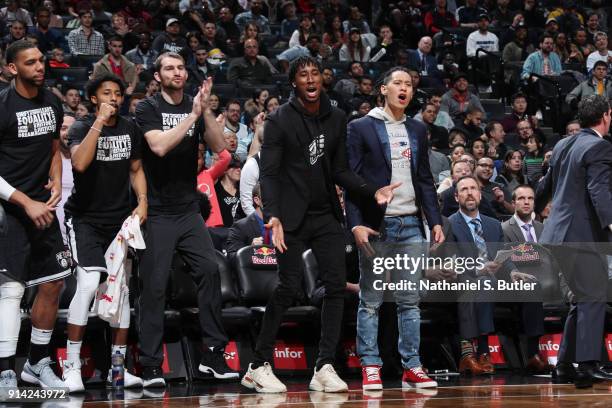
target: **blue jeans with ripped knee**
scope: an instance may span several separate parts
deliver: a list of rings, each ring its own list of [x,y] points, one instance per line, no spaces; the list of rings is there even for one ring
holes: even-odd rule
[[[360,265],[361,269],[360,286],[360,299],[357,317],[357,353],[360,357],[362,366],[371,365],[382,366],[382,361],[379,355],[378,342],[378,313],[385,296],[383,291],[375,289],[374,280],[385,278],[394,282],[398,279],[418,282],[421,271],[416,271],[398,270],[378,275],[373,275],[371,265],[360,251]],[[407,369],[421,366],[419,355],[420,337],[420,316],[418,291],[393,291],[392,296],[397,305],[399,337],[398,346],[402,361],[402,366]],[[425,243],[422,233],[420,217],[415,216],[403,216],[399,217],[385,217],[379,241],[380,244],[372,243],[377,252],[376,257],[384,256],[388,250],[388,256],[394,256],[400,251],[416,257],[421,256]],[[386,295],[391,295],[387,290]]]

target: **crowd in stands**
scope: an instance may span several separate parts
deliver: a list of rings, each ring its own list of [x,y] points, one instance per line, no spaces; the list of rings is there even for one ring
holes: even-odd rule
[[[377,91],[381,73],[396,64],[409,68],[414,93],[406,114],[423,122],[428,130],[430,164],[444,217],[456,213],[455,182],[468,174],[477,177],[482,193],[481,212],[504,222],[516,213],[514,190],[523,184],[535,187],[545,172],[552,148],[559,139],[572,136],[580,129],[572,114],[582,98],[596,93],[612,99],[612,52],[609,48],[608,31],[612,24],[612,8],[603,0],[411,0],[377,2],[382,7],[373,11],[371,1],[317,0],[108,0],[6,0],[0,11],[1,49],[22,38],[35,42],[47,58],[47,86],[62,99],[64,111],[80,119],[93,111],[83,86],[90,77],[114,74],[126,83],[126,97],[121,113],[134,118],[137,103],[160,90],[153,76],[153,64],[160,53],[171,51],[184,56],[189,74],[187,93],[196,94],[203,80],[213,77],[212,109],[223,126],[228,149],[218,155],[202,150],[197,188],[202,192],[202,208],[217,250],[226,250],[230,259],[242,245],[270,243],[261,226],[261,198],[257,188],[259,173],[259,149],[263,141],[265,117],[287,101],[292,89],[286,74],[291,60],[310,54],[323,63],[323,86],[333,105],[345,111],[350,122],[384,103]],[[12,77],[4,61],[0,61],[0,87],[9,86]],[[546,219],[546,209],[536,217]]]

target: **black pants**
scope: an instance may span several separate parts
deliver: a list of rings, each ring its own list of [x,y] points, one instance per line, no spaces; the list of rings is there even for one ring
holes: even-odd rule
[[[146,248],[139,268],[141,293],[138,302],[138,326],[141,354],[140,361],[143,366],[159,366],[163,363],[162,343],[164,328],[164,312],[166,304],[166,292],[172,260],[175,250],[179,252],[188,266],[198,289],[199,318],[203,334],[203,342],[206,347],[223,347],[228,341],[221,320],[221,294],[219,273],[212,241],[201,216],[195,213],[181,215],[156,215],[148,217],[147,224]]]
[[[276,336],[285,311],[296,299],[302,297],[303,289],[302,285],[304,268],[301,254],[308,248],[312,249],[320,269],[320,278],[325,288],[321,318],[321,333],[317,366],[334,362],[336,350],[341,330],[346,282],[345,251],[345,239],[342,227],[332,214],[323,215],[307,215],[299,229],[283,234],[288,249],[282,254],[277,251],[277,258],[279,269],[279,283],[268,302],[263,320],[261,331],[257,342],[254,363],[259,364],[271,362]]]

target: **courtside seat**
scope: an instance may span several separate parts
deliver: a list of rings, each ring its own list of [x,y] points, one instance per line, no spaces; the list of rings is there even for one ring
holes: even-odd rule
[[[248,246],[239,250],[236,255],[236,270],[241,299],[259,318],[263,317],[267,303],[278,283],[278,276],[275,249],[267,246]],[[284,322],[309,323],[318,324],[320,312],[318,308],[305,304],[306,297],[302,291],[300,298],[295,299],[296,305],[288,308],[284,317]]]
[[[170,293],[168,297],[168,302],[170,307],[179,311],[184,321],[188,323],[195,323],[199,328],[199,311],[197,297],[197,287],[190,275],[189,268],[180,255],[175,254],[172,269],[170,281]],[[223,324],[226,329],[242,329],[250,326],[252,319],[252,313],[249,308],[239,305],[239,298],[235,281],[227,259],[221,252],[215,250],[219,272],[223,307],[222,312],[222,318]]]

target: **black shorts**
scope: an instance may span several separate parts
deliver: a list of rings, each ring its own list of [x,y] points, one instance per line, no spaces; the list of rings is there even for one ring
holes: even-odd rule
[[[70,251],[64,245],[58,221],[55,216],[50,227],[42,230],[36,228],[32,221],[24,216],[19,218],[7,212],[6,219],[9,233],[0,237],[0,281],[17,281],[22,282],[28,287],[52,281],[63,279],[72,273],[72,264]]]
[[[76,266],[80,267],[88,272],[93,271],[107,273],[105,257],[105,253],[121,229],[121,225],[109,225],[95,224],[82,221],[76,216],[66,214],[65,220],[66,232],[71,253]]]

